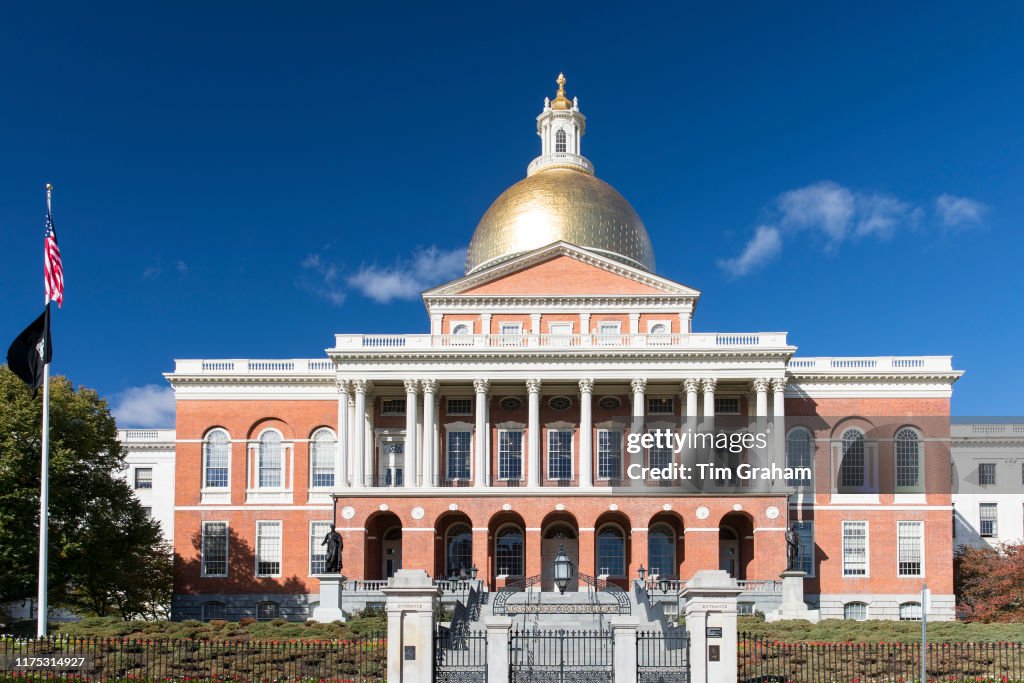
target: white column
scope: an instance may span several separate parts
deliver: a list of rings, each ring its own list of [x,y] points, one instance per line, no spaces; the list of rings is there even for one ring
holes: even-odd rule
[[[337,415],[337,447],[335,463],[335,488],[347,486],[349,477],[348,458],[349,426],[349,405],[351,394],[351,385],[349,381],[338,379],[337,384],[339,392]]]
[[[700,387],[700,383],[697,379],[691,378],[686,378],[682,384],[682,388],[685,395],[685,416],[688,418],[694,418],[698,416],[698,392]]]
[[[717,382],[716,378],[704,378],[701,382],[703,393],[704,408],[703,413],[704,417],[709,419],[714,417],[715,413],[714,403],[715,393]]]
[[[585,378],[579,380],[580,400],[580,450],[579,461],[580,487],[593,487],[593,437],[592,400],[594,383],[593,379]]]
[[[423,392],[423,428],[422,451],[422,461],[423,485],[428,486],[433,486],[436,469],[435,464],[434,435],[436,417],[435,406],[437,387],[437,381],[433,379],[429,379],[421,381]]]
[[[774,453],[772,453],[772,461],[777,463],[781,466],[785,465],[785,394],[785,387],[788,381],[786,377],[772,379],[773,399],[773,405]]]
[[[647,380],[643,378],[635,378],[631,380],[632,402],[632,417],[631,432],[635,434],[643,434],[646,408],[645,401],[645,395]],[[645,456],[643,450],[629,456],[629,465],[644,466]],[[634,486],[642,486],[644,483],[642,479],[628,480],[627,470],[620,475],[629,481],[627,485]]]
[[[431,335],[437,335],[442,334],[442,315],[437,313],[433,313],[430,315],[431,325]]]
[[[475,399],[475,438],[474,461],[474,486],[483,486],[487,485],[485,460],[487,451],[487,443],[488,439],[486,418],[489,383],[488,379],[474,379]]]
[[[638,335],[640,332],[640,327],[639,323],[640,319],[640,313],[629,313],[629,334],[634,335]]]
[[[769,385],[769,380],[765,378],[758,378],[753,381],[753,386],[756,393],[756,418],[766,418],[768,415],[768,399],[767,397]]]
[[[528,390],[528,436],[529,440],[528,451],[528,487],[539,487],[541,479],[541,439],[540,416],[540,402],[542,383],[541,379],[528,379],[526,383]]]
[[[579,313],[580,323],[580,327],[581,343],[584,345],[589,345],[590,341],[589,335],[590,333],[590,321],[591,313]]]
[[[492,314],[488,313],[482,313],[481,316],[481,334],[487,335],[491,334],[491,322]]]
[[[418,478],[419,473],[417,440],[416,436],[418,419],[418,403],[419,381],[414,379],[408,379],[403,382],[406,393],[406,435],[404,449],[404,482],[406,487],[415,487],[420,485]]]
[[[347,469],[349,473],[349,485],[354,485],[354,480],[355,464],[354,460],[358,451],[355,445],[355,426],[356,422],[355,418],[356,414],[354,384],[350,382],[350,390],[348,402],[348,417],[347,421],[348,431],[346,442],[346,459]]]
[[[365,484],[365,461],[363,455],[365,446],[366,424],[365,420],[366,404],[366,395],[369,383],[365,380],[352,380],[352,386],[355,394],[354,398],[353,441],[353,479],[352,484],[354,488],[363,488]]]
[[[530,315],[531,321],[531,329],[530,333],[534,335],[538,335],[542,333],[541,326],[541,314],[538,313],[534,313]]]
[[[375,395],[371,384],[367,392],[366,399],[366,408],[363,416],[366,426],[363,456],[364,460],[364,471],[367,481],[371,483],[376,483],[373,478],[375,475],[375,450],[376,448],[374,426],[374,419]]]

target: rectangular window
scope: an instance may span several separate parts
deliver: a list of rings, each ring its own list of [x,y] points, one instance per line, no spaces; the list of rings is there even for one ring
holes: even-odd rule
[[[314,521],[310,523],[310,534],[309,571],[310,575],[314,575],[323,574],[325,570],[326,552],[326,546],[321,545],[324,538],[329,531],[331,522],[327,521]]]
[[[471,431],[452,431],[447,433],[447,480],[468,480],[470,476],[470,465]]]
[[[143,510],[147,518],[153,519],[152,518],[152,507],[143,507]]]
[[[548,480],[572,480],[572,448],[573,432],[568,430],[548,430]]]
[[[202,575],[207,576],[227,576],[228,546],[228,526],[226,522],[203,522],[202,529],[202,545],[201,549],[202,561]]]
[[[800,553],[797,559],[796,567],[810,576],[814,576],[814,556],[815,552],[814,529],[814,525],[813,521],[795,521],[791,523],[791,528],[799,535],[801,542]]]
[[[281,574],[281,555],[282,551],[281,522],[276,521],[257,522],[256,535],[256,574],[260,576],[272,576]]]
[[[446,405],[446,412],[448,416],[459,415],[471,415],[473,408],[473,399],[469,398],[448,398]]]
[[[994,486],[996,483],[996,463],[980,463],[978,467],[978,476],[979,484],[983,486]]]
[[[621,324],[618,322],[600,322],[598,325],[598,335],[620,335]]]
[[[498,434],[499,442],[499,479],[506,480],[520,480],[522,476],[523,432],[518,430],[499,430]]]
[[[599,429],[597,433],[598,451],[598,479],[609,480],[622,479],[622,444],[623,432],[619,430]]]
[[[135,489],[151,489],[153,486],[153,472],[152,468],[135,468]]]
[[[406,412],[406,399],[382,399],[381,406],[381,416],[404,416]]]
[[[334,478],[335,442],[324,442],[312,441],[309,445],[311,451],[312,487],[333,488],[335,484]]]
[[[258,448],[259,470],[258,475],[259,487],[264,488],[277,488],[282,486],[282,447],[280,443],[260,443]]]
[[[673,398],[669,397],[651,397],[647,399],[647,414],[673,414]]]
[[[997,503],[979,503],[979,530],[980,536],[988,538],[997,536],[998,531],[997,524]]]
[[[672,464],[674,454],[671,448],[665,444],[660,447],[657,446],[657,441],[655,441],[655,445],[648,450],[648,466],[652,468],[663,468]],[[661,480],[667,482],[672,480]]]
[[[737,397],[716,397],[714,399],[714,410],[716,415],[738,415],[740,412],[740,399]]]
[[[917,577],[923,575],[923,557],[924,529],[923,522],[917,521],[899,521],[898,525],[898,576],[905,577]]]
[[[500,323],[500,341],[502,345],[521,345],[523,342],[522,323]]]
[[[228,475],[229,467],[229,443],[210,443],[204,446],[206,461],[206,469],[204,483],[206,488],[227,488],[229,483]]]
[[[844,521],[842,526],[843,532],[843,576],[867,576],[868,568],[868,523],[864,521]]]

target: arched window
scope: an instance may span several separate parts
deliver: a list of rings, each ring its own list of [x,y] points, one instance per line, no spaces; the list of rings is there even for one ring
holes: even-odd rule
[[[605,575],[615,577],[624,577],[626,572],[625,561],[625,543],[623,531],[617,526],[609,524],[604,526],[598,531],[596,541],[597,546],[596,551],[597,569],[599,575]]]
[[[496,574],[516,577],[523,576],[524,554],[524,533],[518,526],[505,526],[497,532],[495,543]]]
[[[897,432],[895,439],[895,451],[896,485],[897,489],[918,489],[920,484],[921,439],[916,431],[908,427],[904,427]]]
[[[280,616],[280,607],[278,603],[271,601],[257,602],[257,620],[262,621],[267,621],[279,618]]]
[[[649,333],[660,335],[668,334],[669,332],[667,325],[663,323],[657,323],[652,326]]]
[[[899,619],[902,621],[920,621],[922,618],[922,614],[921,603],[917,602],[906,602],[899,605]]]
[[[226,607],[224,603],[219,601],[209,601],[202,604],[202,621],[218,620],[222,620],[226,619]]]
[[[786,463],[788,468],[813,468],[813,442],[810,432],[804,428],[795,428],[789,432],[786,442]],[[787,482],[791,486],[805,486],[811,483],[810,477],[795,477]]]
[[[260,487],[278,488],[282,486],[282,477],[283,451],[281,434],[275,430],[267,430],[260,435],[258,446],[258,483]]]
[[[207,434],[203,444],[204,473],[203,484],[205,488],[229,488],[229,472],[230,438],[227,432],[222,429],[214,429]]]
[[[676,576],[675,545],[675,535],[671,527],[666,524],[656,524],[650,528],[648,535],[648,569],[649,573],[663,578]]]
[[[448,576],[456,576],[462,574],[468,574],[470,569],[473,565],[472,554],[472,530],[467,524],[458,523],[449,527],[446,536],[446,572]]]
[[[852,602],[844,604],[844,619],[858,621],[863,621],[867,619],[868,607],[866,603],[862,602]]]
[[[839,474],[841,488],[862,488],[865,484],[865,456],[864,433],[857,429],[852,428],[845,431],[842,436],[842,455]]]
[[[323,427],[314,433],[310,443],[310,460],[311,486],[315,488],[333,488],[335,484],[335,477],[334,470],[337,448],[337,440],[332,430]]]
[[[458,324],[453,327],[452,334],[457,335],[466,335],[470,333],[469,325],[464,324]]]
[[[563,153],[567,151],[567,137],[566,133],[562,128],[555,133],[555,153]]]

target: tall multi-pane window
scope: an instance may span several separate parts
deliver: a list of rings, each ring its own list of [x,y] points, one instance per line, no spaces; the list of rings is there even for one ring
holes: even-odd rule
[[[269,601],[265,601],[257,603],[257,621],[269,621],[280,617],[280,607],[277,602]]]
[[[322,545],[324,538],[329,531],[331,522],[327,521],[312,521],[309,526],[310,530],[309,546],[310,550],[309,563],[309,571],[310,575],[316,575],[323,574],[325,570],[326,554],[326,546]]]
[[[134,489],[149,489],[153,488],[153,472],[152,468],[136,468],[134,474]]]
[[[868,571],[868,556],[867,552],[868,534],[868,526],[866,521],[846,521],[842,522],[843,542],[842,550],[843,554],[843,576],[866,576]]]
[[[921,602],[906,602],[899,605],[899,621],[921,621],[922,617]]]
[[[648,570],[650,574],[662,577],[676,577],[675,546],[675,534],[667,524],[655,524],[650,529],[648,536]]]
[[[606,525],[597,532],[596,562],[599,574],[617,577],[625,576],[625,541],[622,530],[613,525]]]
[[[507,526],[498,531],[495,542],[495,566],[497,575],[512,576],[523,576],[524,540],[524,533],[519,527]]]
[[[281,555],[282,551],[281,526],[281,521],[259,521],[256,527],[256,575],[278,575],[281,571]]]
[[[788,435],[786,441],[786,462],[788,468],[813,468],[813,440],[810,432],[804,428],[794,428]],[[789,486],[805,486],[811,484],[811,479],[804,477],[797,477],[788,481]]]
[[[522,478],[523,444],[523,432],[519,430],[500,430],[498,434],[499,446],[499,479],[508,480],[518,480]]]
[[[573,432],[566,430],[548,430],[548,480],[572,480],[572,446]]]
[[[314,433],[310,446],[312,487],[334,487],[335,483],[334,469],[337,447],[337,441],[332,431],[328,429],[321,429]]]
[[[919,487],[920,481],[921,439],[913,429],[903,428],[897,432],[895,439],[896,488],[910,489]]]
[[[804,572],[809,576],[813,576],[814,572],[815,541],[814,538],[814,525],[813,521],[792,521],[791,528],[799,535],[801,542],[800,551],[797,560],[796,568]]]
[[[674,453],[671,447],[663,443],[660,447],[656,445],[648,449],[648,466],[652,468],[665,468],[673,463]],[[670,479],[660,480],[665,483],[672,483]]]
[[[647,400],[647,410],[648,414],[672,414],[674,409],[672,397],[649,397]]]
[[[996,463],[980,463],[978,467],[978,484],[984,486],[994,486],[996,483]]]
[[[468,480],[470,476],[470,465],[471,431],[450,431],[447,435],[447,450],[446,454],[447,470],[447,479],[452,480]]]
[[[839,474],[841,486],[845,488],[856,488],[863,487],[865,483],[865,453],[864,434],[856,429],[849,429],[842,435],[842,456]]]
[[[203,621],[222,620],[226,619],[226,607],[224,603],[219,601],[208,601],[208,602],[203,603],[201,610]]]
[[[282,466],[283,456],[282,439],[280,433],[273,430],[267,430],[260,435],[258,446],[258,478],[259,486],[274,488],[282,486]]]
[[[230,439],[226,431],[220,429],[216,429],[209,432],[205,438],[203,446],[204,468],[204,488],[227,488],[229,483],[228,475],[229,467]]]
[[[228,548],[228,526],[226,522],[203,522],[202,528],[201,555],[202,574],[206,576],[227,576]]]
[[[620,479],[622,475],[622,430],[599,429],[597,432],[598,479]]]
[[[923,575],[924,533],[924,524],[920,521],[901,521],[897,523],[898,529],[898,576],[914,577]]]
[[[465,575],[473,565],[472,552],[472,531],[468,525],[459,523],[451,526],[448,530],[446,536],[446,569],[449,576]]]
[[[555,133],[555,153],[563,153],[567,151],[567,136],[565,130],[561,129]]]
[[[979,532],[981,537],[996,537],[998,532],[997,521],[998,514],[997,509],[997,503],[979,503]]]
[[[714,402],[715,415],[738,415],[740,411],[740,399],[737,397],[715,397]]]

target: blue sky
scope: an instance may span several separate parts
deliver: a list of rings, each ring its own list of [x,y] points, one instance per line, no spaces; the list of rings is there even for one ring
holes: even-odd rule
[[[694,324],[698,331],[788,330],[801,355],[950,354],[967,375],[955,386],[953,412],[963,415],[1023,415],[1020,286],[1024,173],[1024,7],[1016,3],[824,3],[588,4],[567,11],[559,4],[257,3],[50,3],[7,5],[0,26],[0,338],[12,339],[40,309],[43,184],[55,183],[54,212],[66,269],[66,303],[55,319],[56,370],[97,389],[119,407],[125,426],[147,426],[167,420],[163,378],[176,357],[319,357],[336,332],[422,332],[428,325],[417,290],[459,274],[460,254],[489,203],[520,177],[540,148],[533,121],[561,69],[589,121],[583,149],[602,177],[630,199],[650,230],[661,274],[704,291]]]

